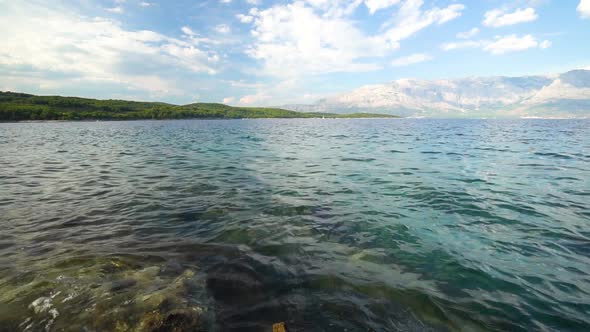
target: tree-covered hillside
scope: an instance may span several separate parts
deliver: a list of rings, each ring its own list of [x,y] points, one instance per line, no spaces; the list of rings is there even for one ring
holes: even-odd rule
[[[352,114],[304,113],[275,108],[232,107],[227,105],[211,103],[198,103],[181,106],[163,103],[151,102],[138,102],[118,100],[101,100],[72,97],[48,96],[37,96],[28,94],[8,92],[0,92],[0,122],[17,121],[44,120],[125,120],[148,119],[180,119],[201,118],[205,119],[270,118],[312,118],[331,117],[335,118],[366,117],[391,117],[378,114],[370,114],[366,113]]]

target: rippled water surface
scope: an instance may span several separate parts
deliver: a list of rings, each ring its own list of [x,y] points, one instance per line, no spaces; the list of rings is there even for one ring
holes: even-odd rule
[[[0,124],[0,331],[167,331],[270,331],[273,323],[285,321],[290,331],[367,331],[590,330],[590,122],[558,120],[333,120],[309,119],[301,120],[257,120]]]

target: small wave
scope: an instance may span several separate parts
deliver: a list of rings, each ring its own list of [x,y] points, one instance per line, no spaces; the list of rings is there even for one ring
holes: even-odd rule
[[[364,162],[371,162],[377,160],[374,158],[342,158],[339,160],[343,161],[347,161]]]
[[[572,159],[572,157],[567,155],[556,153],[550,153],[536,152],[535,155],[540,156],[547,157],[551,157],[561,159]]]
[[[256,142],[263,142],[264,140],[263,138],[254,136],[246,135],[248,136],[243,136],[239,137],[239,139],[244,140]]]
[[[562,181],[566,180],[577,181],[581,181],[581,179],[573,177],[565,176],[561,177],[556,177],[555,180]]]
[[[462,178],[457,180],[463,182],[468,183],[487,183],[489,182],[483,179],[472,179]]]

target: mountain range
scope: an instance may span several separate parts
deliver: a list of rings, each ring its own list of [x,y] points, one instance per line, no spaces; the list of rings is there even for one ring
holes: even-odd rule
[[[364,112],[399,115],[409,117],[438,117],[513,118],[590,118],[590,70],[579,69],[560,74],[516,77],[472,77],[456,79],[429,80],[411,79],[402,79],[384,84],[366,85],[352,91],[319,100],[313,104],[303,105],[284,105],[282,108],[298,111],[313,112],[352,113]]]

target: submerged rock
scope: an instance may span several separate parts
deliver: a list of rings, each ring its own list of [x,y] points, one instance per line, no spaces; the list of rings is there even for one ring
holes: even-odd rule
[[[159,289],[146,294],[144,293],[136,297],[135,303],[141,307],[148,309],[154,309],[169,306],[182,306],[185,299],[185,296],[190,288],[204,289],[205,285],[197,286],[197,281],[193,279],[196,274],[191,270],[187,269],[179,276],[167,285]]]
[[[21,330],[36,331],[114,331],[118,332],[161,331],[203,331],[210,330],[214,323],[214,315],[208,308],[208,297],[204,274],[199,273],[195,266],[186,267],[176,262],[142,262],[128,258],[109,257],[92,259],[69,259],[62,269],[63,264],[33,278],[16,278],[11,282],[9,291],[0,292],[0,303],[5,302],[11,303],[0,308],[0,331],[17,331]],[[25,317],[22,307],[27,308]]]
[[[156,311],[150,312],[144,315],[140,321],[136,330],[138,332],[182,332],[189,331],[202,332],[206,331],[202,323],[201,315],[203,311],[201,308],[194,307],[187,309],[181,309],[173,310],[164,314]]]
[[[137,280],[128,279],[124,279],[126,280],[118,280],[111,282],[109,286],[108,285],[109,290],[114,292],[122,290],[131,287],[135,286],[137,284]]]

